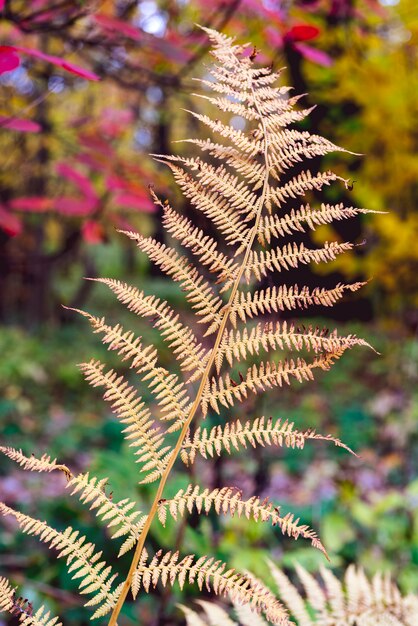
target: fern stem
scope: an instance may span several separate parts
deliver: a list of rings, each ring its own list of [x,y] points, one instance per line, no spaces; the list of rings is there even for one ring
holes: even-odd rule
[[[258,229],[266,196],[269,179],[268,134],[264,118],[257,103],[256,93],[252,85],[251,88],[255,105],[263,127],[264,139],[264,156],[266,172],[262,192],[259,198],[259,204],[253,228],[240,269],[233,286],[228,302],[223,309],[224,315],[216,337],[212,351],[203,375],[194,401],[187,419],[183,426],[176,444],[169,461],[162,475],[146,522],[139,537],[129,571],[126,578],[117,601],[111,615],[108,626],[117,626],[117,620],[131,586],[134,573],[137,568],[150,528],[158,509],[166,483],[176,460],[180,452],[192,421],[199,407],[203,392],[213,366],[217,352],[229,318],[230,310],[246,267]]]

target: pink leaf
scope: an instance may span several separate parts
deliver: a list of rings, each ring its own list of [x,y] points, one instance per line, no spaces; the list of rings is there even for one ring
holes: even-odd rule
[[[52,199],[42,196],[28,196],[14,199],[10,201],[10,206],[15,210],[27,211],[34,212],[44,212],[50,210],[52,205]]]
[[[82,235],[84,240],[88,243],[93,244],[97,244],[101,243],[105,240],[105,236],[102,225],[98,222],[93,220],[88,220],[83,223],[82,229]]]
[[[279,49],[282,48],[283,44],[283,37],[279,31],[275,28],[271,27],[266,27],[268,28],[265,28],[264,32],[270,45],[275,47]]]
[[[85,196],[96,203],[97,203],[99,199],[95,191],[91,182],[87,177],[76,170],[67,164],[62,162],[61,162],[56,165],[56,170],[59,175],[74,183]]]
[[[109,158],[115,153],[109,143],[105,141],[98,136],[91,133],[80,133],[78,139],[79,143],[91,150],[98,151],[100,155],[100,157],[104,157],[107,163],[109,163]]]
[[[17,51],[42,60],[46,61],[64,69],[67,71],[86,79],[96,81],[100,80],[100,77],[94,73],[80,67],[57,56],[49,55],[38,50],[19,46],[3,46],[3,51]]]
[[[0,46],[0,74],[11,71],[17,68],[20,64],[20,60],[18,54],[14,50],[10,50],[8,46]]]
[[[95,157],[97,156],[86,153],[81,153],[74,157],[77,162],[81,163],[96,171],[103,172],[108,172],[110,165],[108,161],[104,162],[99,158]]]
[[[327,53],[323,52],[305,44],[295,43],[294,48],[299,51],[302,56],[311,61],[318,64],[326,67],[330,67],[333,63],[332,59]]]
[[[126,189],[127,185],[127,181],[117,176],[113,175],[109,175],[106,179],[106,186],[109,191],[113,191],[117,190]]]
[[[133,116],[132,110],[124,109],[118,109],[107,107],[105,107],[101,114],[100,126],[102,133],[112,138],[116,137],[125,130],[128,125],[132,122]]]
[[[0,228],[4,231],[11,236],[19,235],[22,231],[22,224],[19,218],[12,214],[6,209],[0,206]]]
[[[0,129],[3,128],[24,132],[30,132],[37,133],[41,131],[42,127],[38,123],[31,120],[15,118],[12,117],[0,116]]]
[[[92,16],[94,20],[98,25],[107,30],[117,33],[135,40],[139,40],[141,37],[141,31],[127,23],[121,20],[102,14],[96,14]]]
[[[286,40],[291,41],[305,41],[310,40],[316,38],[319,34],[321,30],[317,27],[312,25],[306,24],[299,24],[294,26],[287,32],[285,36]]]
[[[81,217],[89,215],[96,209],[96,203],[90,199],[73,197],[68,197],[65,196],[55,199],[53,205],[56,211],[64,215],[68,216]]]
[[[5,4],[5,0],[0,0],[0,10],[1,12],[4,8]]]
[[[116,193],[114,200],[116,204],[123,207],[136,209],[143,212],[151,213],[156,211],[156,206],[152,202],[148,196],[144,194],[137,194],[126,192]]]

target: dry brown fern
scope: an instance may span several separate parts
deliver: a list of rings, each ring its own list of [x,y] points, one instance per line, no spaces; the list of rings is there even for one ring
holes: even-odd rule
[[[50,613],[42,605],[35,613],[31,603],[26,599],[16,596],[16,589],[13,589],[9,581],[5,577],[0,577],[0,610],[8,613],[13,616],[18,618],[20,623],[24,626],[62,626],[62,623],[58,621],[58,617],[51,617]]]
[[[321,583],[301,566],[296,566],[299,582],[303,589],[302,594],[283,571],[270,562],[270,570],[278,590],[278,596],[288,609],[292,623],[303,626],[415,626],[418,622],[418,597],[414,595],[403,596],[389,575],[375,574],[372,579],[367,578],[362,568],[351,565],[345,571],[343,583],[327,568],[321,568]],[[231,618],[226,610],[211,602],[199,602],[204,612],[199,614],[187,607],[181,607],[186,617],[187,626],[267,626],[267,622],[252,611],[250,607],[234,602],[234,609],[238,622]]]
[[[303,265],[330,261],[353,247],[354,243],[327,242],[322,248],[312,249],[292,239],[294,235],[336,220],[349,219],[368,210],[322,203],[318,209],[298,198],[332,183],[349,183],[329,170],[313,174],[308,170],[292,174],[292,167],[304,160],[341,149],[323,138],[290,127],[311,111],[295,109],[299,97],[289,97],[287,87],[275,87],[281,73],[255,66],[247,45],[238,47],[230,37],[205,29],[212,42],[216,64],[209,70],[212,80],[201,80],[202,87],[216,94],[200,96],[223,112],[241,116],[246,121],[246,132],[234,129],[229,123],[191,111],[191,115],[208,128],[214,138],[185,140],[202,151],[199,157],[153,155],[169,168],[186,198],[220,236],[216,239],[151,192],[155,202],[162,208],[165,231],[186,250],[182,255],[176,246],[131,232],[125,233],[151,261],[180,286],[197,320],[192,329],[166,301],[113,279],[99,279],[135,314],[152,321],[174,356],[172,372],[161,366],[157,349],[135,334],[94,315],[81,311],[109,349],[117,352],[132,368],[156,401],[155,417],[132,383],[94,359],[80,367],[90,385],[104,388],[104,394],[140,464],[136,477],[143,483],[157,482],[153,502],[146,515],[137,510],[135,504],[124,500],[115,503],[106,493],[107,479],[84,474],[74,476],[70,469],[44,455],[39,459],[25,457],[21,452],[3,446],[0,450],[28,471],[64,471],[70,490],[110,528],[113,539],[124,537],[120,555],[135,547],[129,571],[117,587],[112,569],[104,564],[92,545],[70,528],[61,533],[2,504],[2,514],[14,516],[24,532],[35,535],[56,549],[79,579],[81,592],[95,594],[87,605],[97,605],[95,617],[111,612],[109,626],[114,626],[128,594],[158,585],[191,582],[250,604],[275,624],[288,624],[287,612],[278,600],[258,582],[236,572],[210,557],[179,556],[178,552],[158,553],[149,560],[145,545],[152,523],[164,522],[168,513],[175,518],[192,511],[237,514],[272,524],[291,537],[305,537],[326,554],[317,534],[290,513],[283,514],[275,503],[244,496],[226,485],[211,491],[200,485],[188,485],[170,500],[163,499],[166,484],[177,459],[190,466],[198,455],[208,458],[252,445],[302,448],[307,441],[324,440],[345,447],[338,439],[309,430],[300,431],[290,422],[257,417],[246,421],[228,419],[228,409],[248,396],[284,385],[312,380],[317,371],[327,370],[350,348],[369,344],[353,335],[343,336],[325,329],[299,326],[277,320],[277,313],[319,305],[332,306],[348,291],[357,291],[363,283],[339,284],[330,289],[285,284],[286,271]],[[212,411],[221,415],[219,425],[209,430],[195,423]],[[266,288],[260,282],[280,271],[281,285]],[[5,586],[3,605],[7,611],[9,594]]]

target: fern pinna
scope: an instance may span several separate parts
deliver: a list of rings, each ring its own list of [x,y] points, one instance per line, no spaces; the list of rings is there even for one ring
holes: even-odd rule
[[[283,571],[270,562],[269,569],[279,596],[288,609],[291,617],[298,626],[416,626],[418,616],[418,596],[411,594],[403,596],[388,574],[376,573],[370,581],[362,569],[351,565],[346,569],[344,576],[344,586],[329,569],[321,567],[322,585],[307,571],[300,565],[296,563],[296,570],[300,585],[305,593],[302,595]],[[224,609],[209,601],[199,601],[204,613],[200,615],[188,607],[181,607],[185,613],[187,626],[239,626]],[[234,607],[240,626],[267,626],[267,622],[260,616],[254,613],[246,606],[235,602]]]
[[[145,545],[151,524],[165,523],[167,515],[176,519],[191,512],[241,515],[279,527],[281,532],[294,538],[304,537],[326,554],[317,534],[290,513],[282,513],[276,503],[244,495],[229,485],[210,490],[201,485],[188,485],[169,500],[163,498],[173,465],[178,461],[190,465],[199,455],[206,458],[241,450],[248,446],[286,446],[301,449],[308,440],[326,439],[341,447],[339,439],[297,429],[292,422],[259,417],[228,422],[228,410],[248,397],[282,385],[312,380],[316,371],[328,370],[350,347],[368,344],[354,335],[343,336],[325,329],[299,327],[278,319],[280,313],[317,305],[332,306],[347,292],[357,291],[363,283],[339,284],[330,289],[286,283],[286,271],[310,263],[328,262],[352,248],[354,243],[333,241],[315,250],[293,240],[293,235],[339,220],[355,217],[367,210],[338,204],[301,205],[301,196],[335,182],[349,184],[330,170],[312,174],[308,169],[292,175],[292,167],[304,160],[342,149],[321,137],[291,127],[311,112],[294,108],[299,97],[289,97],[287,87],[275,87],[280,73],[254,66],[255,52],[212,30],[205,30],[212,41],[216,64],[210,70],[210,78],[199,81],[207,91],[200,96],[223,112],[245,118],[245,133],[225,122],[191,111],[215,138],[186,140],[202,152],[196,157],[153,155],[171,170],[185,197],[219,235],[219,242],[150,191],[156,203],[162,208],[165,231],[187,250],[181,255],[174,246],[130,231],[125,233],[167,276],[180,285],[198,323],[191,327],[163,300],[116,280],[100,279],[132,312],[151,321],[168,345],[182,372],[171,372],[160,365],[157,348],[117,325],[80,310],[107,346],[128,361],[159,406],[156,420],[134,386],[117,373],[95,359],[80,366],[90,384],[104,389],[104,397],[123,426],[123,433],[136,453],[140,483],[156,483],[155,495],[148,512],[142,513],[132,501],[115,501],[106,494],[106,479],[85,474],[73,475],[70,469],[44,456],[40,460],[4,446],[2,452],[31,471],[64,471],[70,489],[112,529],[112,538],[123,538],[120,554],[133,550],[130,569],[119,584],[113,567],[105,563],[93,544],[69,527],[63,533],[1,504],[2,514],[14,516],[23,531],[37,536],[56,550],[79,580],[81,593],[93,595],[86,605],[95,605],[95,618],[110,612],[109,626],[114,626],[129,592],[134,596],[157,585],[194,583],[248,604],[274,624],[288,624],[287,612],[277,598],[260,583],[211,557],[158,552],[149,556]],[[211,429],[195,423],[210,414],[219,414],[219,424]],[[14,607],[6,580],[2,600],[2,608]],[[25,623],[54,623],[23,611]],[[277,286],[262,287],[265,276],[270,280],[279,272],[281,281]],[[237,378],[237,362],[242,373]]]

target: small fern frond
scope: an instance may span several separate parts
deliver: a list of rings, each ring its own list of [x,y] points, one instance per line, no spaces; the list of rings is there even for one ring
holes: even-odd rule
[[[350,349],[357,345],[372,347],[365,340],[358,338],[354,335],[339,336],[336,329],[330,333],[328,329],[309,326],[308,328],[299,328],[285,322],[258,324],[249,331],[245,327],[242,332],[234,330],[226,331],[220,345],[216,360],[217,371],[220,372],[223,359],[225,357],[230,366],[247,358],[247,354],[258,355],[261,349],[267,352],[271,350],[311,351],[315,353],[339,351],[341,349]]]
[[[213,590],[217,595],[227,594],[235,600],[248,603],[256,612],[264,612],[266,616],[273,624],[285,626],[288,624],[287,615],[281,604],[272,593],[260,584],[252,584],[246,576],[238,574],[232,569],[227,569],[227,565],[218,560],[204,556],[196,560],[194,555],[189,555],[179,561],[179,552],[169,552],[164,554],[160,550],[148,564],[148,556],[146,550],[143,550],[139,564],[133,578],[132,591],[134,598],[142,587],[147,593],[151,587],[155,588],[160,581],[164,587],[168,584],[173,585],[176,581],[182,589],[186,582],[191,584],[196,583],[201,591],[204,587],[209,591]]]
[[[228,373],[223,376],[215,377],[208,381],[202,394],[201,406],[204,417],[206,416],[210,405],[216,413],[220,413],[220,405],[227,407],[233,406],[236,401],[241,401],[248,396],[248,392],[257,393],[276,386],[281,387],[285,384],[290,385],[291,377],[300,382],[314,379],[313,369],[329,370],[335,360],[341,357],[344,351],[343,346],[337,351],[321,354],[310,363],[301,358],[285,360],[277,362],[262,362],[249,368],[245,374],[240,376],[240,382],[235,382]]]
[[[178,142],[183,143],[190,143],[197,146],[203,152],[207,152],[233,169],[244,178],[251,187],[254,192],[262,186],[262,181],[260,184],[260,179],[262,179],[265,166],[255,158],[242,153],[234,147],[217,143],[208,139],[204,140],[200,139],[185,139]],[[192,169],[200,169],[206,166],[206,162],[199,158],[194,159],[194,163],[189,163],[190,160],[183,157],[178,157],[166,156],[165,159],[169,161],[179,162],[190,167]],[[244,225],[242,219],[240,224]],[[161,154],[160,158],[165,158]]]
[[[298,563],[296,563],[295,568],[299,579],[302,584],[305,591],[307,600],[314,610],[319,620],[325,620],[328,614],[327,607],[327,600],[323,589],[315,577]]]
[[[93,618],[102,616],[113,608],[117,599],[118,589],[112,590],[113,583],[117,575],[113,574],[111,566],[106,565],[105,561],[100,561],[102,552],[96,552],[94,544],[87,542],[85,537],[70,527],[66,528],[63,532],[57,531],[41,521],[16,511],[0,502],[0,511],[2,515],[10,515],[14,517],[25,534],[37,536],[40,540],[58,551],[58,558],[65,558],[69,573],[73,573],[72,579],[80,578],[79,587],[81,594],[95,594],[84,606],[92,606],[101,605],[94,614]]]
[[[0,611],[4,611],[15,617],[18,617],[20,623],[24,626],[62,626],[62,623],[58,621],[59,617],[51,617],[50,611],[46,611],[45,607],[41,606],[35,613],[31,602],[26,599],[16,596],[16,589],[12,588],[10,583],[5,577],[0,577]]]
[[[213,185],[207,187],[202,182],[196,180],[188,173],[168,160],[163,160],[172,170],[175,179],[185,196],[190,200],[193,205],[211,220],[222,234],[226,243],[230,245],[234,245],[238,244],[240,250],[248,239],[250,230],[236,209],[230,206],[229,200],[217,187],[213,178]]]
[[[238,318],[245,322],[249,319],[268,313],[289,310],[293,310],[298,308],[305,309],[313,305],[319,305],[328,307],[333,305],[344,296],[346,291],[357,292],[366,282],[357,282],[350,284],[337,284],[335,288],[327,289],[318,287],[311,290],[307,287],[299,288],[299,285],[288,286],[284,285],[271,287],[253,293],[238,291],[231,305],[230,312],[231,323],[235,328]]]
[[[107,325],[104,318],[98,318],[82,311],[77,311],[88,318],[95,332],[103,334],[102,342],[108,345],[108,350],[114,350],[126,360],[132,359],[131,368],[138,368],[137,373],[141,374],[142,380],[147,383],[149,389],[155,396],[161,411],[159,416],[163,420],[169,420],[174,422],[169,431],[179,430],[186,419],[188,414],[188,409],[191,402],[185,385],[176,374],[171,374],[165,368],[157,366],[157,352],[155,348],[142,346],[140,337],[135,337],[134,333],[124,331],[120,324],[113,326]]]
[[[85,311],[77,309],[70,309],[88,319],[92,327],[94,333],[103,334],[102,342],[106,345],[108,345],[108,349],[116,351],[123,361],[130,359],[132,368],[137,368],[138,374],[148,370],[156,366],[157,360],[157,350],[153,347],[144,347],[141,342],[141,337],[136,337],[132,331],[124,331],[123,327],[119,324],[112,326],[107,324],[104,317],[96,317]]]
[[[250,156],[254,156],[262,150],[262,142],[254,137],[234,128],[228,124],[223,123],[217,119],[214,120],[207,115],[198,113],[197,112],[185,109],[185,112],[189,113],[190,115],[204,124],[214,132],[218,134],[222,137],[231,141],[240,151],[245,153]]]
[[[242,448],[246,449],[249,443],[252,447],[261,446],[273,446],[303,449],[307,440],[322,440],[334,443],[337,447],[341,447],[354,454],[352,450],[338,439],[331,436],[318,434],[312,429],[301,431],[295,428],[293,422],[278,420],[274,423],[272,418],[267,419],[263,416],[252,421],[248,420],[243,424],[238,419],[234,422],[216,426],[210,429],[198,427],[192,437],[188,434],[182,446],[181,457],[186,465],[193,464],[197,453],[206,459],[215,455],[219,456],[224,452],[231,454],[234,450],[238,451]]]
[[[347,242],[341,243],[333,241],[325,243],[323,247],[314,249],[307,248],[304,244],[289,243],[282,248],[278,247],[274,249],[266,251],[252,251],[249,258],[249,262],[245,269],[245,277],[248,283],[255,277],[260,282],[263,276],[267,276],[268,272],[288,270],[297,268],[301,264],[305,265],[313,262],[318,264],[335,260],[337,256],[353,249],[354,244]]]
[[[308,169],[292,178],[286,183],[282,185],[269,190],[269,201],[275,203],[279,209],[290,199],[295,199],[299,196],[305,195],[307,191],[321,191],[324,185],[330,185],[331,182],[339,180],[346,184],[348,182],[331,171],[319,172],[314,176]]]
[[[235,602],[233,603],[235,612],[239,620],[239,624],[242,626],[268,626],[267,622],[266,622],[262,616],[253,612],[247,605]],[[291,626],[291,622],[289,622],[289,626]]]
[[[305,224],[313,231],[318,226],[346,219],[353,218],[360,214],[379,213],[378,211],[367,210],[363,208],[347,207],[342,203],[335,205],[325,204],[321,204],[320,209],[312,209],[309,204],[303,205],[297,210],[291,209],[291,211],[283,216],[276,213],[272,215],[268,215],[261,218],[257,236],[260,242],[264,245],[266,241],[270,244],[272,237],[277,238],[284,237],[291,234],[296,231],[301,232],[306,232]]]
[[[25,456],[21,450],[17,450],[11,447],[0,446],[0,451],[12,460],[19,464],[24,470],[39,472],[51,472],[55,470],[63,472],[68,481],[72,476],[70,469],[65,465],[57,463],[56,459],[51,460],[50,456],[44,453],[40,459],[36,458],[33,454],[29,457]]]
[[[272,139],[270,144],[271,150],[270,171],[276,178],[299,162],[316,157],[325,155],[335,151],[346,152],[350,152],[317,135],[313,135],[306,131],[304,132],[285,129],[278,133],[271,134]]]
[[[206,489],[202,490],[199,486],[189,485],[186,490],[181,489],[172,499],[161,501],[158,511],[158,516],[161,523],[165,524],[167,512],[175,519],[182,517],[187,510],[190,515],[195,507],[199,514],[203,513],[208,514],[213,508],[217,514],[228,514],[239,517],[243,516],[256,521],[268,522],[280,528],[283,534],[296,539],[300,536],[311,541],[312,545],[324,553],[328,559],[326,552],[316,533],[306,525],[299,524],[300,519],[295,517],[291,512],[281,517],[280,508],[267,499],[262,500],[258,497],[254,496],[244,501],[241,491],[229,487],[217,488],[212,490]]]
[[[222,608],[214,603],[202,600],[199,600],[195,602],[200,605],[204,612],[210,626],[237,626],[237,624],[231,619],[226,611]],[[262,620],[261,616],[256,613],[252,612],[253,616]],[[186,620],[188,626],[189,626],[189,622]]]
[[[271,573],[279,591],[279,596],[289,611],[290,617],[296,620],[299,626],[416,626],[418,615],[418,597],[414,595],[402,596],[398,588],[391,580],[389,575],[382,575],[379,571],[370,581],[361,568],[351,565],[346,570],[343,585],[329,569],[321,568],[322,585],[300,565],[296,565],[298,576],[303,585],[305,593],[299,592],[282,570],[269,561]],[[219,625],[224,623],[224,611],[212,603],[206,602],[204,607],[204,616],[189,610],[186,613],[187,626],[218,626],[214,616],[220,616]],[[248,606],[240,607],[233,601],[241,626],[265,626],[260,617],[249,612]],[[249,575],[252,582],[257,580]]]
[[[121,422],[127,425],[123,432],[131,447],[138,448],[135,454],[139,457],[136,462],[144,464],[141,470],[147,474],[141,482],[153,482],[160,477],[166,466],[171,450],[170,446],[164,446],[164,436],[154,423],[148,409],[137,394],[134,388],[130,386],[127,381],[112,370],[105,372],[104,367],[99,361],[92,360],[88,363],[81,364],[80,367],[89,383],[94,387],[100,386],[105,388],[104,399],[110,403],[112,410]]]
[[[186,626],[208,626],[207,622],[202,620],[200,616],[194,611],[188,607],[179,603],[177,606],[180,610],[181,609],[186,619]],[[219,626],[225,626],[221,621]],[[210,623],[209,626],[213,626]],[[228,624],[227,622],[227,626],[229,626]]]
[[[136,232],[123,232],[131,239],[135,241],[137,246],[163,271],[174,280],[179,283],[186,294],[186,298],[191,304],[197,315],[202,316],[198,323],[210,323],[210,329],[212,333],[217,329],[222,321],[222,317],[219,312],[223,305],[222,301],[214,292],[210,284],[201,276],[196,268],[191,266],[190,262],[185,256],[179,256],[175,250],[162,244],[151,238],[145,238]]]
[[[280,593],[280,597],[288,608],[291,616],[297,619],[298,624],[305,626],[313,626],[306,604],[302,596],[297,589],[291,582],[281,569],[276,566],[270,559],[268,562],[270,571],[277,587]]]
[[[208,357],[207,351],[201,345],[196,338],[191,329],[179,322],[179,315],[174,312],[167,303],[152,295],[145,295],[143,291],[117,280],[97,278],[92,280],[105,284],[113,291],[119,300],[127,306],[129,310],[142,317],[152,318],[154,326],[159,329],[163,338],[172,350],[175,357],[180,363],[181,368],[187,372],[192,372],[188,382],[194,381],[203,374]]]
[[[222,253],[217,250],[218,246],[215,240],[198,228],[193,226],[192,222],[188,219],[180,215],[169,206],[163,206],[164,213],[163,222],[166,229],[169,233],[181,242],[183,246],[191,249],[192,253],[198,257],[202,265],[207,265],[210,272],[220,274],[216,283],[224,283],[221,291],[225,291],[231,287],[239,269],[239,265]]]
[[[342,584],[336,577],[331,570],[323,567],[320,568],[321,577],[325,584],[330,611],[334,619],[339,620],[343,619],[346,615],[345,598]]]
[[[128,535],[120,551],[119,556],[123,554],[133,547],[138,539],[148,516],[141,514],[141,511],[135,510],[137,505],[128,499],[124,499],[116,502],[111,497],[106,494],[106,486],[108,483],[108,478],[100,479],[94,477],[90,477],[89,473],[83,473],[73,477],[69,483],[68,488],[72,489],[71,494],[77,494],[81,502],[85,504],[90,504],[90,510],[95,510],[97,517],[102,519],[106,524],[107,528],[112,530],[112,539],[114,539]]]
[[[13,608],[13,599],[15,594],[15,590],[12,587],[9,581],[4,577],[0,576],[0,611],[6,611],[10,613]]]

